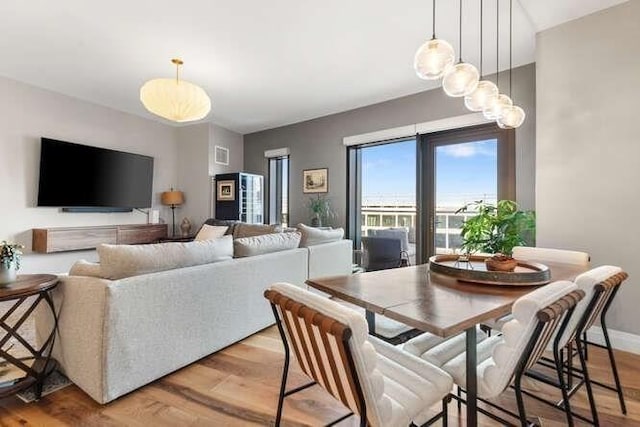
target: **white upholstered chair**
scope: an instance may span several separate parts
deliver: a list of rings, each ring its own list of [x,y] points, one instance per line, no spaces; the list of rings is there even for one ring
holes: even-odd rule
[[[333,301],[286,283],[273,284],[264,294],[271,303],[279,330],[285,347],[285,363],[276,420],[276,426],[280,423],[284,397],[315,384],[319,385],[361,418],[360,425],[383,426],[402,426],[435,422],[443,413],[428,419],[429,408],[442,400],[446,420],[446,406],[453,383],[451,377],[440,369],[384,342],[368,335],[366,321],[362,315]],[[290,352],[294,353],[304,373],[313,380],[310,384],[285,392]]]
[[[510,385],[513,379],[518,405],[518,414],[512,414],[520,419],[522,424],[526,426],[526,416],[520,383],[523,374],[539,360],[558,327],[565,327],[574,308],[584,295],[573,282],[560,281],[539,288],[517,300],[513,306],[513,319],[504,325],[503,334],[487,338],[483,336],[478,339],[477,352],[477,390],[479,398],[488,399],[498,396]],[[451,347],[461,347],[454,339],[438,343],[431,335],[421,335],[407,342],[403,348],[424,359],[431,360],[435,352],[441,355],[437,360],[441,367],[453,377],[455,383],[462,388],[466,388],[466,355],[464,351],[457,353]],[[566,398],[565,410],[568,421],[572,423],[569,403]],[[425,341],[432,341],[435,346],[428,348]],[[559,382],[564,385],[564,378],[560,375]],[[417,349],[423,353],[416,354]],[[563,398],[566,391],[563,387]]]
[[[588,253],[578,251],[559,249],[534,247],[514,246],[512,257],[518,260],[533,260],[541,262],[553,262],[584,266],[588,266],[590,261],[590,257]],[[483,323],[484,326],[492,330],[501,331],[504,324],[514,318],[510,314]]]

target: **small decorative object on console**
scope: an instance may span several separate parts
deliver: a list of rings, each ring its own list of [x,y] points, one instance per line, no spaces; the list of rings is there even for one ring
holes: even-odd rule
[[[12,243],[3,240],[0,244],[0,286],[14,282],[16,279],[16,273],[20,268],[20,263],[23,245]]]
[[[180,225],[180,229],[182,234],[182,237],[186,237],[189,236],[191,231],[192,225],[188,218],[184,217]]]

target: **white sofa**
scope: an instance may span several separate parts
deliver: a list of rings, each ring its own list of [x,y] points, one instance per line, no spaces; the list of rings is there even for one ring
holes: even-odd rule
[[[83,276],[61,276],[59,285],[54,292],[54,300],[59,313],[59,332],[53,355],[66,375],[97,402],[106,403],[250,335],[274,323],[274,316],[262,292],[274,282],[284,281],[306,288],[305,279],[317,277],[350,274],[352,264],[352,242],[347,239],[314,246],[170,270],[114,280]],[[36,314],[36,332],[39,338],[46,335],[52,325],[52,319],[45,309]]]

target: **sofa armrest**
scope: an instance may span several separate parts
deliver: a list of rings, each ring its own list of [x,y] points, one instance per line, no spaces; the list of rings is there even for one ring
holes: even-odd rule
[[[322,244],[307,247],[309,251],[309,263],[308,278],[313,279],[321,277],[347,275],[352,273],[353,257],[353,244],[351,240],[346,239],[338,241]]]

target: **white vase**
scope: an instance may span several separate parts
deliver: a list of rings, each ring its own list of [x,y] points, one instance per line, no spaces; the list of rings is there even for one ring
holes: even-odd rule
[[[0,264],[0,286],[6,285],[16,281],[16,276],[17,272],[15,263],[10,263],[8,269],[4,264]]]

